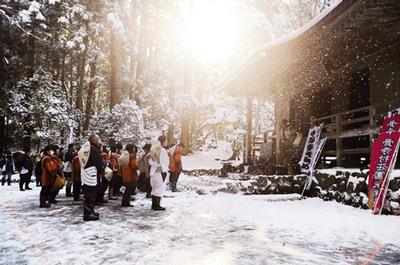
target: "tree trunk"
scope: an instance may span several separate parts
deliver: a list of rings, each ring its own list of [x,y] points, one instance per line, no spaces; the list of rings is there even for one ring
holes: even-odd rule
[[[73,61],[72,54],[70,55],[69,68],[69,102],[72,107],[73,104],[73,92],[74,88],[73,83]]]
[[[3,35],[4,37],[3,25],[2,16],[0,16],[0,74],[0,91],[2,95],[4,95],[5,89],[5,75],[6,77],[5,70],[5,59],[4,44]],[[3,105],[4,102],[0,102]],[[0,98],[3,99],[3,97]]]
[[[0,16],[0,74],[0,91],[1,95],[6,95],[5,91],[5,57],[4,46],[3,35],[4,37],[3,25],[2,16]],[[4,153],[5,151],[5,145],[7,141],[6,137],[5,136],[5,113],[1,112],[0,115],[0,153]],[[5,97],[1,97],[0,102],[1,106],[4,106],[5,102]]]
[[[172,110],[175,110],[175,85],[171,85],[171,86],[169,90],[169,104]],[[171,124],[170,124],[168,129],[167,138],[168,145],[170,145],[174,143],[174,139],[175,137],[174,132],[175,128],[174,127],[174,123],[173,123]]]
[[[189,117],[191,117],[190,113],[192,110],[190,106],[189,109],[183,109],[182,112],[182,118],[181,139],[181,143],[183,143],[185,147],[184,146],[183,154],[187,154],[189,153],[191,149],[190,140],[190,121]],[[187,67],[185,75],[184,86],[185,90],[186,88],[188,90],[184,92],[189,92],[191,91],[192,83],[192,64],[191,60],[187,60]]]
[[[85,115],[85,121],[83,127],[83,131],[87,131],[89,127],[90,118],[91,118],[94,112],[94,107],[93,109],[95,102],[94,97],[96,89],[96,62],[92,62],[90,65],[90,80],[87,98],[86,110]]]
[[[64,91],[67,98],[68,101],[68,93],[67,88],[65,84],[65,61],[66,53],[67,52],[63,51],[62,59],[61,72],[61,84],[63,91]]]
[[[77,87],[76,96],[76,109],[83,111],[83,101],[82,96],[83,98],[84,80],[85,73],[86,57],[86,48],[82,53],[80,57],[79,64],[78,77],[79,75],[79,83]]]
[[[34,34],[34,30],[32,28],[31,33],[28,37],[28,45],[27,60],[27,64],[28,68],[27,75],[28,77],[32,77],[34,75],[35,63],[35,39],[33,35]]]
[[[79,80],[79,84],[77,88],[76,97],[76,109],[81,110],[79,111],[83,112],[83,92],[84,86],[85,68],[86,64],[88,47],[89,43],[89,37],[86,35],[83,40],[85,45],[85,47],[80,57],[80,63],[78,72]],[[77,132],[76,133],[76,134],[78,138],[81,134],[81,127],[82,123],[78,122]],[[86,26],[86,30],[89,31],[89,27],[87,23]]]
[[[117,34],[116,32],[112,32],[111,41],[111,69],[110,90],[110,111],[116,104],[120,103],[120,89],[121,91],[120,82],[120,74],[121,76],[120,69],[119,44],[118,39],[116,35]]]
[[[35,65],[35,46],[34,27],[34,23],[32,26],[31,33],[28,37],[28,44],[27,63],[28,67],[27,76],[29,78],[33,77],[34,73]],[[31,137],[32,129],[30,125],[29,126],[31,119],[30,115],[24,118],[24,120],[22,142],[24,150],[26,149],[30,149],[31,145]]]

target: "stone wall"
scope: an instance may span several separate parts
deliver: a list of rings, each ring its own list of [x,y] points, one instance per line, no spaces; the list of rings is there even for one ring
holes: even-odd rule
[[[306,191],[305,196],[314,197],[318,197],[324,200],[333,200],[351,206],[359,208],[368,209],[368,173],[338,171],[334,174],[324,173],[316,171],[310,191]],[[280,194],[301,193],[306,179],[306,175],[300,175],[296,176],[258,176],[251,181],[247,194]],[[391,180],[387,194],[387,198],[383,213],[390,214],[400,215],[400,175]]]
[[[223,187],[218,189],[219,192],[236,193],[243,193],[247,195],[268,194],[301,194],[306,180],[306,175],[300,175],[293,176],[285,175],[258,175],[242,173],[241,168],[234,168],[233,172],[238,173],[229,173],[223,170],[200,170],[184,171],[184,174],[194,176],[219,176],[221,180],[223,179],[227,180]],[[318,197],[326,201],[333,200],[351,206],[359,208],[368,209],[368,172],[361,173],[354,170],[350,171],[342,171],[322,170],[316,172],[310,190],[305,192],[304,196],[313,197]],[[400,215],[400,171],[397,171],[397,176],[390,181],[384,208],[382,213],[389,214]]]

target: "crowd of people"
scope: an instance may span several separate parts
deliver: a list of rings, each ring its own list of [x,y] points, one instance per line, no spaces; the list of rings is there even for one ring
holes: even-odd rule
[[[135,198],[131,197],[138,192],[144,192],[147,198],[152,199],[151,209],[155,211],[162,211],[166,209],[160,205],[166,186],[166,179],[169,174],[170,187],[172,192],[177,192],[177,184],[182,168],[181,156],[183,144],[171,145],[167,150],[167,141],[164,135],[159,137],[157,143],[144,145],[141,150],[133,143],[126,144],[125,148],[120,144],[109,146],[102,146],[100,138],[97,134],[92,134],[84,145],[79,147],[74,144],[69,144],[66,151],[56,145],[47,145],[41,152],[39,157],[33,157],[30,150],[25,150],[24,154],[18,158],[18,164],[10,151],[0,158],[0,168],[2,172],[2,186],[6,183],[11,186],[11,177],[17,170],[20,176],[19,187],[21,191],[30,190],[31,176],[35,174],[37,186],[41,186],[39,200],[41,208],[47,208],[56,203],[61,189],[65,188],[65,197],[71,197],[75,201],[82,201],[81,196],[83,194],[83,221],[89,221],[99,220],[99,215],[95,210],[95,205],[102,205],[110,200],[117,200],[121,196],[121,207],[132,207],[131,201]]]

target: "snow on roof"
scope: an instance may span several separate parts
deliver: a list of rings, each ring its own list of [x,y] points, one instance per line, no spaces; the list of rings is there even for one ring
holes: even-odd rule
[[[337,1],[303,26],[293,31],[286,35],[269,42],[265,44],[259,46],[252,50],[246,58],[229,73],[227,78],[223,80],[219,87],[221,92],[227,85],[237,77],[239,73],[247,67],[247,66],[252,64],[259,54],[282,44],[290,41],[298,37],[304,33],[309,30],[318,23],[330,13],[339,5],[344,1],[342,0],[337,0]]]

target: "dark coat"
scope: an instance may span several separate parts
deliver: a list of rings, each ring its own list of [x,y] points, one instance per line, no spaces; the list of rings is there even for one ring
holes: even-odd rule
[[[31,175],[32,175],[33,169],[34,164],[33,163],[30,157],[25,154],[26,155],[23,155],[21,162],[21,167],[22,167],[28,170],[28,174]]]
[[[84,185],[83,186],[83,190],[89,192],[94,191],[98,188],[102,186],[101,180],[101,176],[103,175],[105,170],[102,156],[101,155],[100,151],[96,146],[92,144],[91,147],[90,154],[87,162],[84,168],[86,168],[85,169],[90,167],[95,166],[97,170],[97,187],[91,187]]]

